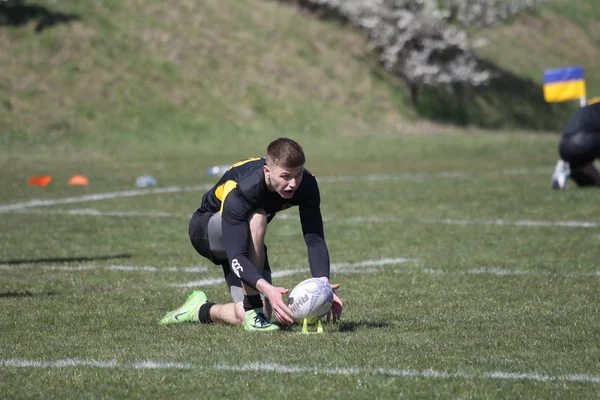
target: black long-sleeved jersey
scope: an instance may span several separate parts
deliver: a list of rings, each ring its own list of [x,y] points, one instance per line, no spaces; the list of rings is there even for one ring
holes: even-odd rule
[[[566,135],[573,134],[579,131],[592,132],[600,133],[600,103],[592,103],[594,104],[587,105],[577,110],[568,123],[563,132]]]
[[[220,179],[215,186],[204,195],[198,212],[220,212],[222,217],[222,229],[226,253],[233,272],[247,284],[255,288],[257,281],[263,277],[248,258],[249,228],[249,216],[253,212],[262,208],[267,214],[269,223],[278,212],[294,206],[298,206],[304,240],[307,246],[309,266],[313,277],[330,277],[330,259],[324,236],[323,224],[320,209],[320,193],[316,179],[309,171],[304,170],[302,181],[291,199],[283,199],[278,193],[269,191],[266,184],[264,172],[265,158],[252,158],[234,164]]]

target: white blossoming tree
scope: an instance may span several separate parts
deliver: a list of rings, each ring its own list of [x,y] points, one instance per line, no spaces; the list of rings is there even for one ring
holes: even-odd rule
[[[424,85],[452,87],[459,83],[477,86],[487,83],[492,76],[492,72],[483,68],[470,48],[465,28],[472,26],[487,26],[506,20],[517,13],[534,7],[545,0],[298,0],[297,3],[314,11],[325,11],[348,21],[366,31],[373,48],[377,50],[383,65],[405,82],[409,91],[411,103],[416,105],[420,87]]]

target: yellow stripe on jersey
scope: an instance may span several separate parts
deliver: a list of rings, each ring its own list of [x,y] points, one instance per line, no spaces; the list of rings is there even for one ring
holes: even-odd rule
[[[249,162],[258,160],[261,158],[256,158],[256,157],[254,158],[250,158],[237,162],[233,164],[232,164],[231,168],[239,166]]]
[[[220,213],[222,214],[223,210],[223,206],[225,199],[230,192],[236,187],[237,187],[237,182],[233,181],[234,180],[231,180],[227,181],[218,187],[215,191],[215,195],[221,202]]]

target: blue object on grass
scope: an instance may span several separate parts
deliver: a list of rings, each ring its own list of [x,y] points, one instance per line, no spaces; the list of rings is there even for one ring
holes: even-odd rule
[[[157,182],[155,178],[149,175],[143,175],[145,176],[140,176],[136,178],[136,186],[139,187],[147,187],[154,186],[158,183]]]
[[[231,168],[231,167],[230,163],[225,165],[216,165],[211,167],[207,169],[207,175],[212,176],[222,176],[227,170]]]

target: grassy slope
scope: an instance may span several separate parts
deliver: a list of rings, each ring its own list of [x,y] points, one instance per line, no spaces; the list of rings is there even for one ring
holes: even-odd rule
[[[368,64],[359,60],[366,58],[366,46],[361,36],[297,14],[294,9],[258,0],[235,4],[210,1],[182,2],[175,6],[160,2],[88,2],[66,1],[44,3],[54,12],[74,14],[79,18],[68,24],[60,24],[36,34],[31,21],[30,25],[1,30],[2,80],[8,90],[2,93],[3,107],[0,112],[4,143],[15,146],[46,143],[102,141],[105,145],[118,145],[131,140],[166,144],[174,139],[194,143],[218,144],[210,138],[226,134],[236,141],[255,140],[256,135],[271,137],[284,131],[289,134],[296,132],[317,136],[333,131],[339,134],[361,134],[388,129],[402,120],[392,93],[386,86],[370,73]],[[381,130],[375,121],[384,115]]]
[[[590,94],[600,91],[600,80],[592,73],[600,61],[597,49],[600,33],[594,23],[599,7],[593,0],[566,2],[557,0],[530,15],[523,15],[508,25],[473,33],[475,37],[485,37],[491,42],[478,53],[497,67],[505,78],[486,88],[467,90],[459,100],[436,91],[425,91],[417,114],[405,109],[402,89],[377,67],[362,35],[333,23],[324,23],[279,3],[256,0],[232,3],[207,0],[202,2],[186,1],[172,5],[162,2],[122,1],[89,2],[67,1],[25,2],[30,9],[37,7],[25,24],[0,28],[0,123],[2,147],[12,151],[42,145],[77,148],[94,143],[103,148],[117,148],[144,143],[165,148],[177,143],[220,147],[223,134],[241,145],[283,134],[312,138],[394,132],[435,130],[433,126],[413,123],[420,116],[440,121],[493,128],[558,129],[576,104],[546,105],[541,97],[541,75],[544,68],[582,63],[586,68]],[[48,14],[59,22],[36,33],[35,28]],[[67,15],[69,22],[59,23]]]

